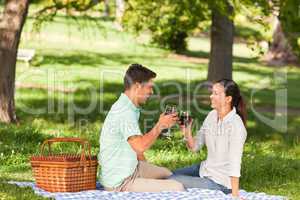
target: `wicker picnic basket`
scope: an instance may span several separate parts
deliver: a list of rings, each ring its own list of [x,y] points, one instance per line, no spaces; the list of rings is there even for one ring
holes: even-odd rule
[[[76,192],[86,190],[92,190],[96,188],[97,165],[97,157],[91,155],[91,148],[89,142],[85,140],[77,138],[55,138],[44,141],[41,147],[41,155],[32,156],[30,160],[33,172],[36,182],[37,186],[47,191],[52,192]],[[57,142],[76,142],[81,144],[82,148],[81,154],[52,154],[51,149],[51,144]],[[45,147],[46,143],[48,145],[49,151],[48,155],[45,155]],[[88,151],[88,155],[86,155],[86,146]]]

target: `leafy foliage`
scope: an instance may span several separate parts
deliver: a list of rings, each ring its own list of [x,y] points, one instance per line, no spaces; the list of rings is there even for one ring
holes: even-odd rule
[[[165,1],[154,0],[156,1],[136,0],[129,0],[124,18],[124,22],[127,28],[137,33],[148,29],[151,33],[152,42],[159,46],[177,51],[186,50],[186,39],[193,31],[201,26],[201,22],[210,20],[212,11],[216,10],[222,14],[228,16],[232,21],[237,13],[241,13],[245,14],[245,10],[250,13],[258,7],[262,8],[260,12],[266,15],[269,13],[270,7],[266,1],[260,0],[253,1],[247,0],[236,1],[224,0],[219,1],[205,0],[186,0],[181,1],[179,0],[174,1],[169,0]],[[257,23],[263,24],[263,20],[261,18],[251,19]],[[233,12],[228,12],[228,7],[233,7]]]
[[[138,33],[144,30],[149,30],[152,35],[152,42],[157,44],[162,47],[178,51],[185,50],[187,45],[186,40],[190,33],[197,27],[199,22],[209,18],[209,11],[208,4],[204,3],[204,1],[196,0],[168,0],[164,1],[156,0],[152,1],[142,0],[129,0],[128,3],[124,18],[124,23],[127,28],[133,30]]]
[[[76,21],[76,17],[80,15],[87,17],[91,20],[93,19],[86,14],[85,11],[89,11],[94,8],[100,3],[100,0],[36,0],[32,3],[36,3],[42,6],[42,8],[37,12],[35,14],[34,18],[36,19],[34,23],[34,28],[36,31],[40,31],[42,24],[46,22],[52,21],[54,18],[58,13],[58,12],[62,10],[66,12],[67,16],[69,16]],[[98,24],[96,21],[95,25],[97,26]]]
[[[300,1],[298,0],[282,0],[281,2],[280,13],[279,18],[284,32],[292,48],[294,53],[300,58],[300,44],[298,44],[298,40],[300,37]]]

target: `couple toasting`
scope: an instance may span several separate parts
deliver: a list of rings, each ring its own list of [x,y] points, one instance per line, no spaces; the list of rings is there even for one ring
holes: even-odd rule
[[[158,121],[152,129],[148,132],[143,134],[139,128],[140,106],[145,103],[153,93],[153,81],[156,75],[153,71],[139,64],[131,64],[126,72],[124,79],[124,84],[125,90],[111,108],[107,115],[102,128],[100,138],[100,144],[99,163],[101,167],[100,174],[100,181],[107,191],[157,192],[162,191],[183,191],[187,188],[202,188],[206,189],[219,190],[227,194],[232,193],[232,196],[239,198],[239,181],[243,148],[246,138],[247,133],[245,127],[245,107],[238,86],[234,81],[224,79],[213,84],[212,93],[210,97],[212,110],[205,119],[200,130],[193,136],[191,127],[192,125],[192,120],[186,126],[182,125],[180,128],[189,149],[193,152],[199,151],[204,144],[207,148],[207,159],[197,164],[171,172],[169,169],[151,164],[145,160],[144,152],[151,147],[163,130],[171,127],[179,121],[177,113],[167,114],[169,115],[161,114]]]

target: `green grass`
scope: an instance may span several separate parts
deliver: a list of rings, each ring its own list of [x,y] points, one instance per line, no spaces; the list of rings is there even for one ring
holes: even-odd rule
[[[57,17],[54,21],[46,25],[39,34],[30,32],[32,20],[28,20],[22,37],[21,48],[36,48],[36,55],[29,69],[23,62],[17,62],[17,81],[16,100],[17,114],[20,119],[20,125],[8,125],[0,124],[0,199],[41,199],[32,193],[30,189],[24,189],[6,184],[6,180],[34,180],[31,171],[28,159],[30,155],[38,153],[40,145],[47,138],[64,136],[83,137],[91,141],[93,153],[98,153],[99,147],[99,131],[105,118],[103,110],[107,111],[123,89],[122,80],[123,74],[130,63],[137,62],[150,66],[158,75],[156,82],[155,93],[161,95],[153,97],[144,107],[141,117],[141,129],[146,132],[155,122],[163,108],[159,108],[164,96],[178,93],[178,89],[168,83],[175,82],[180,84],[183,99],[182,108],[191,110],[196,122],[199,126],[205,117],[205,113],[199,113],[195,105],[187,99],[202,95],[196,99],[201,109],[209,110],[206,90],[196,90],[198,84],[206,79],[209,50],[209,40],[205,38],[189,38],[189,50],[182,55],[175,55],[166,50],[155,48],[147,43],[148,35],[136,38],[127,33],[121,33],[113,29],[113,24],[109,21],[101,24],[102,29],[97,29],[93,23],[82,20],[77,23],[63,17]],[[244,153],[242,169],[241,186],[244,190],[265,192],[272,194],[284,195],[296,200],[300,198],[300,160],[299,132],[300,124],[300,118],[298,114],[300,110],[299,81],[300,69],[290,66],[278,69],[266,66],[258,62],[255,54],[250,51],[245,44],[239,43],[234,45],[234,79],[238,82],[249,105],[253,105],[253,109],[270,118],[274,117],[273,108],[275,104],[275,91],[286,88],[288,97],[287,131],[281,132],[263,123],[249,107],[248,114],[248,138]],[[147,159],[152,162],[173,169],[195,163],[205,159],[206,151],[196,154],[187,151],[178,132],[178,128],[174,128],[175,136],[170,139],[160,138],[146,154]],[[279,84],[274,81],[274,72],[282,72],[287,75],[287,80],[283,83]],[[79,108],[86,108],[91,105],[91,99],[94,100],[89,113],[84,114],[74,110],[75,106]],[[40,109],[41,114],[29,114],[26,110],[31,109]],[[165,102],[179,103],[179,99],[175,97]],[[65,147],[66,151],[73,151],[75,147]],[[57,150],[61,150],[64,146],[57,146]],[[250,94],[258,90],[252,98]],[[152,114],[145,111],[157,111]],[[92,96],[89,89],[93,89]],[[85,28],[80,29],[84,24]]]

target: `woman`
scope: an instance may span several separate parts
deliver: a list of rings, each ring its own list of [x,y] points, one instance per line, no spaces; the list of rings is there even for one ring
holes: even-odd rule
[[[213,84],[212,93],[210,97],[212,110],[206,118],[201,128],[193,138],[191,128],[192,120],[187,127],[181,126],[181,130],[183,134],[189,149],[194,152],[199,151],[204,144],[207,148],[207,159],[199,164],[176,170],[170,178],[174,179],[182,183],[187,188],[201,188],[219,190],[226,194],[233,193],[231,194],[239,200],[239,182],[241,163],[243,148],[247,134],[245,126],[246,124],[246,109],[237,84],[231,80],[224,79]]]

